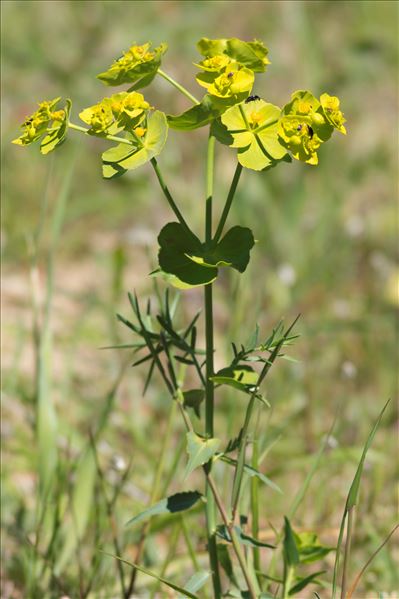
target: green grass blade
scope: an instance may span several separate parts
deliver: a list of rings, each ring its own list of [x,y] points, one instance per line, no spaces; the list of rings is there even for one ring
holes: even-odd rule
[[[55,256],[64,219],[67,201],[69,195],[75,158],[65,167],[63,183],[56,199],[54,211],[51,222],[51,245],[47,261],[47,269],[46,292],[42,329],[39,333],[39,339],[37,373],[37,420],[38,466],[41,492],[44,497],[48,494],[57,465],[57,434],[58,430],[56,414],[51,391],[51,365],[52,343],[51,315],[54,286],[54,268]],[[36,237],[38,241],[40,231],[43,225],[41,224],[38,229]]]
[[[384,413],[390,401],[389,399],[384,406],[377,420],[366,441],[357,469],[348,494],[341,522],[339,536],[337,544],[332,586],[332,599],[335,599],[337,590],[337,582],[340,557],[344,534],[346,520],[349,510],[353,508],[357,503],[362,473],[366,456],[371,445]]]
[[[198,599],[198,596],[191,592],[181,587],[166,579],[159,576],[153,572],[143,567],[123,559],[120,557],[106,552],[102,552],[104,554],[119,560],[129,566],[151,577],[168,586],[174,590],[180,593],[185,597],[189,597],[191,599]]]

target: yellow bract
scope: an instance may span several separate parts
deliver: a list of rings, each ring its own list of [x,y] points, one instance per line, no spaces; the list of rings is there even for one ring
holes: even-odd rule
[[[320,102],[327,120],[333,125],[333,127],[340,131],[341,133],[346,134],[346,130],[344,124],[346,121],[340,109],[340,101],[338,97],[334,96],[325,93],[320,96]]]
[[[145,117],[147,111],[151,109],[150,104],[145,100],[143,95],[137,92],[122,92],[105,98],[99,103],[83,110],[79,115],[82,120],[90,126],[90,132],[93,134],[113,134],[122,129],[129,130],[137,126]]]
[[[12,143],[25,146],[31,144],[45,134],[50,124],[54,121],[63,121],[65,118],[65,110],[52,111],[60,100],[60,97],[59,97],[49,101],[43,101],[39,103],[39,108],[30,116],[25,119],[21,126],[23,132],[21,136],[13,140]]]

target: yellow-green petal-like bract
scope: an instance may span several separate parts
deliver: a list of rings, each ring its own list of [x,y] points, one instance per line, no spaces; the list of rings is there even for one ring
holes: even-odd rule
[[[250,102],[237,105],[226,111],[221,118],[222,123],[226,128],[232,139],[230,146],[238,149],[238,160],[244,167],[256,170],[261,170],[273,166],[287,155],[287,150],[280,142],[278,136],[278,124],[281,112],[279,107],[259,99]]]
[[[149,84],[152,79],[155,75],[161,63],[162,55],[167,51],[167,44],[163,43],[158,47],[151,50],[151,44],[148,42],[142,45],[137,45],[133,44],[119,59],[115,60],[108,70],[96,76],[107,85],[114,86],[120,85],[126,83],[133,83],[137,82],[138,87],[143,87]]]

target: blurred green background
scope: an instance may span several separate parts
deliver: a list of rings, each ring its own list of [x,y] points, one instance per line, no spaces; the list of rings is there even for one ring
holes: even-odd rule
[[[55,253],[52,316],[51,390],[59,421],[58,447],[72,463],[79,456],[126,354],[98,348],[131,338],[115,320],[115,312],[130,316],[126,293],[135,289],[144,300],[155,293],[148,274],[156,266],[157,234],[165,223],[173,219],[149,166],[109,182],[101,179],[100,156],[107,143],[71,132],[64,146],[48,157],[41,156],[36,146],[24,149],[10,144],[25,116],[33,111],[38,101],[59,96],[73,98],[72,121],[79,123],[78,112],[110,92],[94,77],[134,42],[169,43],[162,67],[199,97],[201,92],[195,81],[196,41],[201,37],[259,38],[269,47],[271,64],[266,74],[259,76],[253,92],[275,104],[284,105],[297,88],[339,95],[347,121],[347,137],[337,134],[320,150],[318,168],[299,163],[281,165],[267,173],[244,172],[228,222],[251,227],[258,242],[245,275],[225,274],[216,287],[216,366],[222,367],[230,357],[229,342],[245,340],[258,321],[264,336],[283,317],[287,323],[300,312],[299,339],[290,353],[299,362],[278,364],[265,390],[274,410],[259,417],[269,436],[282,436],[267,459],[266,471],[286,492],[281,498],[262,498],[263,522],[279,527],[291,497],[306,475],[313,456],[340,406],[333,442],[294,525],[315,528],[326,542],[334,543],[348,487],[366,436],[386,400],[397,396],[396,364],[398,343],[395,315],[398,306],[397,227],[397,72],[398,6],[397,2],[265,1],[165,2],[2,1],[3,165],[3,453],[4,597],[24,597],[24,568],[18,553],[32,530],[35,480],[34,424],[35,396],[34,305],[43,301],[51,236],[50,220],[65,171],[74,166],[60,242]],[[116,456],[135,460],[129,486],[118,507],[118,519],[123,522],[146,503],[159,441],[153,427],[159,428],[168,408],[161,384],[152,387],[143,401],[141,394],[146,368],[126,371],[98,451],[106,463]],[[395,518],[395,409],[391,404],[367,463],[355,538],[353,570],[354,574],[393,526]],[[199,234],[203,227],[206,130],[186,134],[172,131],[159,161],[169,185],[188,220],[192,219]],[[363,593],[398,590],[391,549],[384,549],[363,578]],[[218,395],[218,429],[225,440],[237,433],[244,406],[234,394]],[[143,93],[158,109],[176,114],[188,107],[187,100],[159,78]],[[215,211],[221,210],[235,166],[235,150],[217,148]],[[188,316],[201,307],[202,291],[192,290],[182,297],[182,312]],[[159,538],[152,555],[152,568],[157,569],[163,549]],[[38,224],[42,223],[36,266],[31,258]],[[177,479],[171,487],[180,491],[183,482]]]

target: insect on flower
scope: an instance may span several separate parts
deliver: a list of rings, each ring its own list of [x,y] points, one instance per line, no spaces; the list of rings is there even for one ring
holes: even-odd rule
[[[260,100],[261,98],[257,95],[251,95],[253,96],[249,96],[245,101],[245,103],[249,103],[253,101]]]

